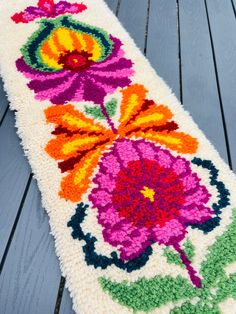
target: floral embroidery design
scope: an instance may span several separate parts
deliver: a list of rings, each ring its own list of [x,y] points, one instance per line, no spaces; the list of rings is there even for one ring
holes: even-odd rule
[[[222,313],[219,306],[222,302],[230,298],[236,300],[236,272],[228,274],[225,269],[229,265],[236,262],[236,209],[233,209],[232,218],[232,222],[220,236],[216,238],[215,243],[208,248],[208,252],[206,258],[202,263],[200,269],[200,273],[202,277],[202,288],[198,289],[191,285],[189,281],[183,277],[179,275],[175,277],[158,275],[149,279],[143,277],[134,282],[127,283],[127,281],[117,282],[104,276],[100,278],[100,283],[103,290],[110,295],[113,299],[129,309],[132,309],[135,314],[139,311],[149,312],[154,309],[170,303],[174,306],[168,313],[173,314],[178,314],[183,313],[190,314],[194,313],[205,314],[218,314]]]
[[[86,244],[83,247],[85,255],[85,259],[88,265],[94,265],[95,268],[100,267],[104,269],[113,264],[122,269],[124,269],[130,272],[144,266],[148,260],[148,256],[152,253],[151,246],[149,246],[145,249],[145,253],[141,253],[138,258],[129,259],[126,263],[122,259],[117,260],[117,255],[115,252],[111,253],[111,257],[103,256],[95,252],[95,244],[97,240],[95,236],[89,233],[87,234],[83,232],[82,224],[86,215],[86,211],[90,205],[84,205],[83,203],[79,203],[74,214],[68,224],[68,226],[73,228],[72,237],[79,240],[84,240]],[[216,189],[218,193],[217,197],[218,201],[217,203],[213,203],[212,207],[214,210],[214,216],[204,222],[196,224],[197,223],[189,223],[187,224],[193,228],[197,228],[205,233],[209,232],[219,224],[221,211],[230,204],[229,199],[229,192],[222,181],[217,180],[217,175],[218,171],[210,160],[203,160],[199,158],[194,158],[191,164],[198,164],[198,166],[209,171],[209,184]],[[166,247],[164,254],[170,263],[174,262],[179,265],[183,265],[179,255],[170,251],[170,247]],[[188,239],[184,245],[184,249],[188,258],[191,260],[194,249]],[[189,166],[188,160],[183,162]],[[211,222],[209,230],[209,222]],[[132,267],[134,263],[135,268]],[[179,156],[177,159],[181,159]]]
[[[80,13],[87,9],[86,5],[61,0],[57,3],[52,0],[38,0],[37,6],[30,6],[10,18],[16,23],[28,23],[40,18],[39,30],[33,33],[21,50],[22,55],[16,62],[16,67],[29,81],[28,86],[34,93],[36,99],[49,101],[54,105],[45,109],[46,121],[55,125],[52,138],[45,148],[46,152],[58,162],[58,166],[63,174],[59,195],[66,200],[78,203],[75,213],[67,224],[72,230],[72,237],[81,241],[87,265],[103,269],[113,266],[130,273],[145,266],[153,252],[152,244],[157,243],[163,250],[162,256],[168,264],[173,264],[177,267],[185,268],[189,278],[156,275],[152,278],[143,278],[131,283],[123,282],[119,283],[107,277],[101,277],[99,281],[103,291],[110,294],[113,299],[135,312],[142,311],[146,312],[171,302],[183,301],[180,306],[173,308],[170,313],[219,313],[217,304],[229,297],[235,298],[235,274],[227,275],[224,269],[226,265],[236,261],[235,242],[236,237],[235,210],[233,214],[233,221],[209,248],[206,260],[198,267],[194,267],[195,247],[187,235],[189,228],[197,229],[204,234],[209,233],[220,224],[222,210],[230,204],[229,193],[223,182],[218,180],[218,171],[211,161],[194,157],[191,162],[182,154],[193,154],[197,152],[198,140],[179,130],[178,124],[172,120],[173,115],[169,108],[162,104],[157,104],[147,96],[148,92],[144,86],[133,82],[134,69],[132,60],[126,58],[121,41],[104,30],[72,19],[69,15]],[[102,230],[103,242],[113,250],[109,256],[101,254],[96,246],[97,238],[91,233],[83,232],[83,221],[89,212],[96,211],[98,223]],[[209,191],[201,180],[201,172],[196,171],[196,166],[209,173]],[[80,201],[87,192],[90,204],[85,204]],[[215,203],[211,194],[213,186],[217,195]],[[119,92],[122,96],[121,105],[116,97]],[[192,302],[192,298],[197,298],[196,305]],[[107,100],[108,95],[114,98]],[[116,114],[119,107],[120,115]]]
[[[98,28],[90,26],[80,22],[74,21],[68,17],[63,16],[54,20],[42,20],[40,28],[37,32],[33,34],[26,44],[22,49],[23,57],[17,60],[16,65],[18,70],[31,80],[28,85],[36,94],[36,98],[40,100],[49,100],[55,104],[63,104],[69,101],[91,101],[99,105],[103,106],[104,97],[108,94],[113,92],[119,87],[125,87],[131,83],[129,78],[133,73],[132,66],[132,62],[124,57],[124,53],[121,47],[121,41]]]
[[[119,248],[121,259],[130,260],[140,255],[151,243],[155,242],[173,247],[179,254],[189,273],[191,280],[197,287],[201,287],[201,283],[190,263],[179,244],[186,235],[186,228],[189,223],[202,223],[210,219],[215,212],[206,206],[211,195],[207,191],[206,187],[200,184],[200,180],[196,173],[192,172],[188,161],[180,157],[174,157],[170,152],[143,140],[135,141],[124,139],[116,141],[109,153],[105,153],[99,164],[99,172],[92,181],[97,185],[91,192],[89,199],[98,210],[98,221],[103,227],[104,240],[114,246]]]
[[[78,4],[79,3],[70,3],[66,1],[59,1],[59,2],[55,4],[53,0],[39,0],[37,6],[38,7],[31,6],[27,7],[24,11],[15,14],[11,17],[14,22],[17,23],[28,23],[38,18],[46,17],[47,18],[54,18],[60,15],[68,13],[72,14],[76,14],[81,12],[87,9],[86,5],[82,3]]]
[[[72,237],[81,241],[85,241],[85,245],[83,247],[83,251],[85,255],[85,260],[88,265],[92,265],[96,268],[100,267],[101,269],[105,269],[110,266],[114,265],[119,268],[128,272],[129,273],[142,267],[146,265],[146,264],[149,259],[149,257],[152,253],[152,247],[150,246],[145,249],[143,253],[138,256],[138,257],[128,261],[124,261],[120,258],[118,256],[116,252],[112,252],[109,256],[105,256],[101,254],[96,253],[95,246],[97,241],[96,237],[88,233],[84,233],[81,225],[86,217],[89,206],[82,203],[79,203],[76,209],[76,213],[72,216],[70,221],[68,223],[68,227],[72,227],[73,231],[72,232]]]
[[[87,117],[81,112],[77,110],[71,105],[60,105],[47,108],[45,111],[47,122],[54,123],[56,127],[53,133],[57,137],[50,141],[46,147],[46,151],[50,156],[59,161],[59,167],[62,172],[70,173],[62,179],[60,196],[68,200],[75,202],[80,202],[82,196],[87,190],[91,181],[91,176],[102,154],[117,138],[132,137],[142,137],[182,153],[192,153],[196,151],[197,145],[197,140],[184,133],[175,131],[179,126],[173,121],[169,121],[173,116],[170,110],[164,105],[158,105],[151,101],[146,99],[146,90],[142,85],[134,84],[122,90],[123,98],[121,108],[120,124],[118,128],[112,131],[106,128],[99,123]]]
[[[101,267],[103,270],[109,266],[114,265],[129,272],[139,269],[146,265],[149,257],[152,253],[151,245],[144,249],[144,253],[142,253],[136,258],[125,261],[119,258],[118,257],[116,252],[112,252],[110,256],[104,256],[96,252],[95,247],[97,240],[95,236],[90,233],[84,233],[82,224],[90,206],[82,203],[79,203],[74,214],[68,223],[68,227],[72,227],[72,237],[81,241],[85,241],[85,245],[82,247],[85,255],[85,260],[88,265],[92,265],[96,268]],[[209,171],[209,179],[210,185],[216,189],[218,193],[217,196],[217,203],[213,203],[212,207],[214,210],[214,216],[204,222],[196,224],[189,223],[187,224],[193,228],[197,228],[205,233],[209,232],[219,224],[221,211],[230,204],[229,199],[229,192],[222,181],[217,180],[217,175],[218,171],[210,160],[203,160],[199,158],[194,158],[191,164],[196,164],[200,167]],[[183,267],[184,265],[181,260],[178,253],[174,253],[175,250],[171,251],[171,247],[167,246],[164,250],[164,254],[167,258],[168,263],[174,263]],[[192,261],[194,248],[188,239],[183,245],[183,250],[190,261]],[[189,166],[188,160],[183,161]],[[181,159],[179,156],[177,159]]]
[[[216,188],[218,193],[218,200],[212,204],[212,209],[214,210],[215,216],[208,220],[204,223],[200,224],[191,224],[193,228],[196,228],[203,231],[206,235],[208,233],[218,226],[219,226],[221,218],[220,217],[222,210],[223,209],[229,205],[230,205],[230,194],[228,189],[226,189],[225,185],[223,182],[218,180],[218,176],[219,170],[217,170],[212,161],[208,160],[203,160],[199,158],[195,157],[192,161],[192,163],[203,168],[208,170],[210,174],[210,184]]]

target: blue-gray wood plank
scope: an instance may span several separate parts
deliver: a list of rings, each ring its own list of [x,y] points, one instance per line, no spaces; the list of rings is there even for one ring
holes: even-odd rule
[[[8,110],[0,128],[0,240],[0,261],[1,261],[16,218],[25,190],[30,174],[30,168],[22,150],[14,125],[15,124],[14,113]]]
[[[63,292],[60,308],[60,312],[58,313],[63,314],[75,314],[75,313],[72,308],[72,301],[69,294],[68,289],[65,288]]]
[[[236,18],[236,0],[231,0],[234,13],[234,14]]]
[[[3,83],[1,77],[0,80],[0,124],[3,118],[5,113],[8,106],[8,100],[7,100],[5,92],[3,88]]]
[[[178,47],[178,40],[177,17],[176,2],[172,0],[151,0],[150,4],[149,17],[148,29],[147,46],[146,54],[151,63],[154,68],[158,73],[166,82],[179,99],[180,97],[179,66]]]
[[[236,117],[235,108],[235,80],[236,76],[235,63],[235,14],[233,8],[236,0],[224,0],[206,0],[207,13],[204,0],[177,0],[177,7],[176,0],[105,0],[114,13],[118,11],[118,17],[141,50],[146,53],[148,58],[158,73],[170,86],[179,98],[183,96],[184,105],[217,148],[224,159],[227,160],[226,142],[229,142],[228,151],[231,155],[233,167],[236,166],[235,126],[234,121]],[[60,275],[58,263],[54,251],[53,241],[50,235],[47,217],[40,204],[40,194],[34,180],[29,182],[30,170],[19,143],[14,127],[13,113],[7,112],[0,128],[0,262],[3,255],[5,260],[0,278],[0,313],[9,314],[50,313],[73,314],[72,305],[68,290],[64,288],[63,294],[58,298],[59,293]],[[0,86],[0,123],[8,105],[4,92]],[[225,126],[222,117],[222,112],[225,119]]]
[[[209,15],[209,19],[215,56],[219,85],[219,90],[222,103],[226,126],[232,164],[233,169],[236,171],[236,125],[235,121],[236,117],[236,39],[236,22],[234,13],[232,9],[232,4],[230,0],[207,0],[207,10]]]
[[[137,46],[144,52],[145,46],[147,18],[148,2],[147,0],[121,0],[119,8],[118,17],[120,21],[121,21],[123,25],[130,34],[134,40]]]
[[[179,0],[180,37],[182,78],[182,85],[183,103],[186,108],[191,114],[195,121],[197,121],[199,126],[215,146],[223,158],[227,161],[227,155],[225,141],[225,136],[223,127],[221,111],[215,71],[212,52],[206,12],[205,8],[204,1],[200,0],[191,1],[187,0]]]
[[[106,2],[110,9],[115,13],[116,13],[118,2],[118,0],[106,0]]]
[[[41,206],[41,196],[38,190],[35,179],[31,184],[23,206],[21,215],[17,225],[14,237],[7,255],[1,276],[0,285],[0,314],[14,313],[27,314],[32,313],[36,314],[49,313],[53,313],[56,301],[59,282],[61,277],[58,262],[54,250],[54,246],[50,232],[48,220],[48,216]]]

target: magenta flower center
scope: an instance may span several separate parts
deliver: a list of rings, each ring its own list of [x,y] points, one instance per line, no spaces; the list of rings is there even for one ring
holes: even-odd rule
[[[141,161],[131,161],[126,168],[122,168],[119,172],[116,179],[116,185],[112,193],[112,201],[120,216],[131,222],[133,226],[138,227],[144,226],[149,229],[158,226],[162,227],[169,221],[180,216],[179,211],[185,202],[184,191],[184,187],[182,182],[173,169],[161,166],[157,161],[145,159]]]
[[[90,58],[92,57],[92,54],[85,51],[77,52],[79,51],[75,50],[73,51],[68,51],[60,56],[58,63],[63,65],[63,68],[66,69],[77,72],[85,69],[89,68],[93,62]]]

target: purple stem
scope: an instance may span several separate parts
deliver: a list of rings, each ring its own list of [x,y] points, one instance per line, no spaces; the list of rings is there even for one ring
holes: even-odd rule
[[[172,245],[175,250],[179,253],[180,257],[188,272],[191,280],[194,285],[198,288],[202,288],[201,278],[200,278],[195,274],[197,273],[195,269],[192,267],[191,262],[187,257],[185,253],[181,247],[180,247],[179,243],[175,243]]]
[[[113,132],[113,133],[117,134],[118,132],[114,125],[114,124],[107,112],[107,111],[103,103],[100,104],[102,112],[106,119]]]

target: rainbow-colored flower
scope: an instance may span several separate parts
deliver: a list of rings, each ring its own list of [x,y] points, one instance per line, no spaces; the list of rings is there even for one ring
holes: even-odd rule
[[[99,105],[103,104],[104,98],[107,94],[114,92],[119,87],[125,87],[131,83],[130,78],[133,73],[131,60],[125,58],[123,50],[121,48],[121,41],[98,28],[73,20],[66,15],[56,19],[42,19],[40,29],[34,33],[22,49],[23,57],[16,61],[17,69],[30,79],[29,88],[35,92],[37,100],[49,100],[55,104],[63,104],[69,101],[91,101]]]

